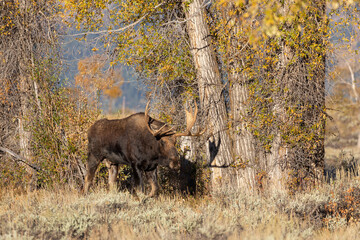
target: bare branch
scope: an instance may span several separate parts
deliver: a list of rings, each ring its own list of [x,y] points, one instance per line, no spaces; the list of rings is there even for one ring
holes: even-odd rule
[[[37,171],[41,171],[41,168],[36,165],[32,164],[29,163],[28,160],[12,151],[9,149],[8,148],[0,147],[0,151],[8,153],[10,155],[15,158],[16,161],[19,161],[27,165],[33,169]]]
[[[63,35],[59,35],[62,36],[67,36],[74,37],[86,35],[94,35],[106,33],[110,34],[116,32],[121,32],[127,30],[127,29],[132,27],[136,25],[142,21],[148,16],[151,14],[149,12],[147,13],[141,17],[136,21],[128,25],[121,28],[116,29],[112,30],[93,31],[92,31],[75,34]],[[164,2],[163,2],[154,7],[153,11],[154,10],[158,8],[164,4]]]
[[[352,81],[351,85],[355,99],[356,104],[358,101],[359,96],[358,95],[356,88],[356,83],[354,73],[352,69],[352,68],[348,62],[349,61],[345,61],[347,65],[350,72],[351,80]]]

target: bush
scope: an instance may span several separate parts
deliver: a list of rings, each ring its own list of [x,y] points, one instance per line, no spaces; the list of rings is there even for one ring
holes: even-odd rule
[[[356,223],[360,221],[360,187],[350,187],[337,193],[332,192],[330,201],[325,205],[325,208],[327,215],[324,219],[324,223],[325,223],[327,227],[332,228],[336,227],[336,224],[341,223]]]

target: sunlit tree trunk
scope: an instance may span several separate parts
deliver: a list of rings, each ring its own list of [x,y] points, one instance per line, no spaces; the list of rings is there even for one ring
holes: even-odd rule
[[[248,122],[249,98],[249,85],[251,80],[245,70],[246,66],[250,64],[252,60],[246,57],[252,54],[250,46],[244,47],[242,44],[247,41],[241,41],[242,35],[241,23],[237,20],[235,15],[228,19],[226,15],[225,17],[229,23],[231,31],[230,30],[231,37],[226,58],[229,63],[228,68],[228,73],[230,85],[229,90],[230,104],[232,124],[232,129],[231,129],[233,145],[233,151],[235,160],[237,181],[237,187],[243,190],[253,190],[256,186],[255,179],[257,166],[256,159],[255,140],[252,134],[246,126]],[[229,7],[234,7],[230,5]]]
[[[29,91],[28,80],[26,76],[22,75],[18,78],[20,78],[20,104],[21,108],[19,120],[19,139],[20,153],[25,159],[30,160],[31,158],[31,146],[30,148],[31,133],[28,128],[31,115],[29,95]]]
[[[230,92],[231,110],[233,122],[232,127],[233,125],[232,133],[233,131],[233,146],[235,158],[238,165],[237,178],[237,183],[239,188],[246,189],[246,188],[253,189],[255,188],[256,163],[255,164],[256,156],[254,141],[255,141],[250,131],[247,129],[245,119],[247,115],[248,88],[246,76],[232,72],[230,75],[231,81]]]
[[[32,37],[27,35],[25,27],[20,29],[18,29],[20,37],[23,39],[23,43],[22,47],[21,52],[18,53],[22,55],[19,64],[19,76],[18,76],[20,99],[20,113],[18,121],[19,121],[19,139],[20,155],[30,162],[32,161],[31,144],[31,136],[30,125],[32,114],[32,105],[31,101],[32,97],[32,88],[31,83],[32,83],[29,71],[31,64],[32,42],[28,40]],[[29,187],[31,191],[35,188],[37,179],[35,170],[27,165],[24,166],[31,177]],[[29,2],[23,0],[20,3],[19,8],[21,16],[26,16]]]
[[[218,183],[230,183],[233,172],[229,166],[233,159],[231,148],[231,142],[227,131],[227,113],[223,94],[224,86],[222,83],[214,50],[211,43],[208,25],[205,19],[203,1],[199,0],[192,1],[183,1],[187,19],[187,31],[188,33],[196,70],[202,111],[207,113],[203,123],[208,126],[207,133],[210,137],[207,142],[207,155],[209,163],[212,168],[212,182],[215,189]]]

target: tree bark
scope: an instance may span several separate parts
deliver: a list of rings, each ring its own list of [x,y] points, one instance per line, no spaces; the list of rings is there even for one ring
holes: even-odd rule
[[[230,91],[231,109],[233,121],[233,149],[235,158],[240,165],[237,174],[237,183],[238,187],[244,190],[249,189],[255,189],[256,164],[256,156],[254,142],[255,141],[250,131],[246,128],[246,124],[244,120],[247,114],[248,86],[245,79],[239,74],[232,72],[230,74],[231,82]]]
[[[265,159],[266,171],[268,175],[268,182],[269,190],[276,190],[274,191],[283,190],[286,188],[287,174],[286,168],[281,169],[281,165],[286,164],[286,157],[287,152],[286,147],[281,142],[281,132],[279,129],[280,126],[275,126],[273,132],[274,138],[272,142],[272,146],[270,152],[266,155]],[[294,59],[294,55],[291,51],[290,48],[283,44],[280,44],[280,50],[278,54],[279,59],[277,72],[279,73],[279,76],[276,84],[279,86],[285,85],[289,82],[293,81],[292,76],[288,71],[290,59]],[[285,107],[286,103],[283,102],[284,97],[282,91],[280,96],[276,96],[278,93],[275,94],[274,99],[275,104],[272,110],[277,119],[277,124],[285,123],[284,122],[286,118]],[[283,15],[287,14],[285,9]],[[280,151],[281,148],[284,151]]]
[[[232,120],[232,135],[234,156],[237,167],[237,187],[244,191],[257,188],[255,178],[257,169],[255,140],[252,134],[248,129],[246,125],[247,124],[249,104],[249,84],[250,80],[244,69],[246,63],[252,64],[246,58],[249,53],[251,47],[240,47],[241,41],[238,39],[241,32],[241,23],[236,21],[236,19],[227,19],[234,24],[231,27],[231,39],[228,60],[229,63],[228,72],[230,84],[229,90],[231,114]],[[237,49],[242,49],[242,52],[241,52]]]
[[[229,167],[233,160],[230,137],[227,132],[227,113],[223,94],[224,86],[222,83],[219,68],[211,42],[208,26],[204,14],[204,7],[200,4],[204,1],[198,0],[192,1],[184,1],[184,5],[187,21],[187,31],[188,33],[197,75],[197,81],[199,89],[200,100],[202,111],[207,113],[205,123],[208,127],[206,134],[210,136],[206,143],[207,149],[207,155],[210,167],[212,168],[212,183],[215,188],[223,183],[230,183],[233,176],[232,171]]]
[[[32,111],[32,106],[31,99],[33,94],[32,93],[31,79],[29,71],[32,56],[32,52],[33,44],[24,27],[19,29],[20,33],[20,37],[24,39],[24,44],[21,50],[22,57],[19,61],[19,73],[18,80],[19,84],[20,100],[20,115],[18,120],[19,122],[19,139],[20,155],[32,163],[31,138],[31,131],[29,130]],[[37,178],[37,174],[35,170],[27,165],[25,165],[27,172],[30,174],[31,178],[29,185],[30,190],[33,190],[36,186]],[[28,10],[27,1],[21,0],[19,7],[20,13],[22,16],[26,16]]]
[[[20,80],[20,91],[21,95],[20,98],[21,114],[18,120],[19,122],[19,139],[20,155],[27,159],[30,163],[32,162],[31,141],[31,133],[29,130],[31,114],[31,106],[29,92],[29,88],[28,79],[24,72],[19,76]],[[31,178],[29,185],[30,190],[34,190],[36,186],[37,178],[37,173],[34,168],[29,167],[28,165],[24,165],[28,173],[30,174]]]

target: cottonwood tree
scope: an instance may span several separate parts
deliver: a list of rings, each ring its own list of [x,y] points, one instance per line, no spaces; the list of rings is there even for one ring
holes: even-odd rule
[[[252,132],[253,136],[263,149],[258,159],[256,180],[258,184],[263,185],[263,178],[275,188],[290,186],[295,189],[305,179],[317,179],[316,167],[323,167],[324,155],[325,91],[325,55],[327,47],[328,28],[324,1],[272,1],[267,6],[258,1],[239,1],[241,8],[239,12],[239,18],[247,24],[255,23],[250,35],[255,62],[252,66],[251,71],[243,71],[255,79],[250,86],[249,103],[250,109],[248,129]]]
[[[194,60],[196,72],[196,80],[198,85],[200,101],[203,111],[207,112],[208,123],[210,127],[208,130],[210,137],[207,143],[207,157],[212,168],[212,175],[213,183],[220,181],[227,183],[232,183],[231,176],[234,175],[226,171],[233,170],[229,167],[232,162],[233,158],[231,143],[227,130],[228,126],[227,112],[225,103],[224,88],[221,78],[214,48],[211,41],[209,27],[206,21],[204,9],[204,1],[198,0],[192,1],[184,1],[184,5],[186,16],[187,32],[189,36],[191,50]]]
[[[233,151],[232,166],[236,175],[236,186],[244,190],[256,188],[255,177],[258,172],[257,161],[261,154],[260,147],[247,125],[249,116],[248,115],[250,108],[249,96],[250,86],[253,81],[253,72],[252,70],[255,65],[255,50],[250,41],[249,34],[255,27],[253,23],[243,23],[242,18],[243,11],[239,11],[238,7],[233,3],[217,5],[211,9],[210,8],[212,21],[211,27],[214,38],[214,43],[217,47],[218,58],[221,58],[223,75],[227,76],[229,101],[229,108],[228,119]]]
[[[281,96],[277,98],[280,109],[279,113],[282,118],[280,130],[281,143],[285,147],[286,151],[287,170],[289,175],[289,181],[287,182],[292,189],[296,189],[307,181],[313,181],[317,179],[321,176],[324,163],[325,111],[325,75],[326,53],[328,42],[328,20],[325,12],[326,8],[325,1],[312,1],[307,3],[306,7],[298,13],[298,20],[283,26],[285,34],[280,40],[280,60],[276,67],[278,71],[277,81],[276,85],[279,86]],[[292,2],[286,2],[282,10],[289,14]],[[276,153],[275,159],[281,159],[281,152]]]

